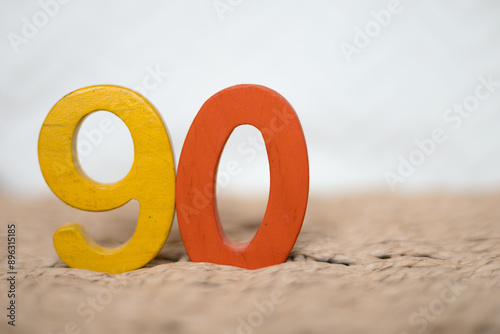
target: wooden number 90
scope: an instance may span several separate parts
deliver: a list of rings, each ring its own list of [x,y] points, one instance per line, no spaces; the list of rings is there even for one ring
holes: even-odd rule
[[[96,86],[80,89],[64,97],[52,109],[43,124],[39,139],[39,157],[42,173],[48,185],[61,200],[78,209],[90,211],[102,211],[116,209],[134,198],[140,202],[140,210],[136,230],[131,239],[120,247],[102,248],[87,235],[84,228],[77,224],[68,224],[58,229],[54,236],[54,245],[61,259],[71,267],[113,273],[120,273],[142,267],[157,255],[167,239],[176,205],[180,231],[186,249],[192,261],[222,264],[254,269],[281,263],[286,260],[300,232],[307,204],[309,184],[309,171],[306,143],[298,117],[292,107],[281,95],[266,87],[255,85],[239,85],[225,89],[211,97],[202,107],[192,124],[182,149],[176,182],[174,161],[168,134],[159,114],[149,102],[131,90],[114,86]],[[253,125],[262,132],[268,154],[270,170],[270,189],[266,213],[254,238],[248,243],[233,243],[225,234],[218,217],[215,195],[215,177],[222,150],[233,130],[243,124]],[[128,127],[134,141],[135,157],[131,170],[125,178],[115,184],[100,184],[88,177],[79,165],[76,152],[75,138],[79,127],[86,116],[97,110],[106,110],[121,118]]]
[[[89,211],[103,211],[115,209],[135,198],[139,203],[140,209],[136,230],[130,240],[122,246],[114,248],[101,247],[89,237],[84,228],[78,224],[68,224],[58,229],[54,236],[54,246],[61,259],[70,267],[87,269],[111,273],[121,273],[142,267],[157,255],[166,241],[171,227],[175,205],[175,165],[168,135],[159,114],[151,104],[137,93],[124,88],[113,86],[94,86],[78,90],[64,97],[52,108],[42,127],[39,138],[39,161],[43,175],[49,187],[64,202],[78,209]],[[101,184],[88,177],[80,166],[77,158],[75,138],[79,127],[86,116],[97,110],[105,110],[113,113],[121,119],[128,127],[133,139],[135,156],[130,172],[124,179],[114,184]]]

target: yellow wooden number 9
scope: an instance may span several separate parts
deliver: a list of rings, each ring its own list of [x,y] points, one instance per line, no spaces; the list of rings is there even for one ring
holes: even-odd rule
[[[130,240],[119,247],[109,248],[102,247],[89,237],[84,228],[78,224],[68,224],[58,229],[54,236],[54,246],[61,259],[70,267],[112,273],[121,273],[142,267],[157,255],[167,239],[172,223],[175,205],[175,168],[173,155],[167,131],[158,112],[145,98],[126,88],[104,85],[82,88],[62,98],[52,109],[45,120],[40,133],[38,151],[41,170],[49,187],[64,202],[78,209],[89,211],[104,211],[116,209],[133,199],[139,200],[140,208],[136,230]],[[79,127],[86,116],[97,110],[104,110],[114,113],[127,125],[133,139],[135,155],[134,161],[130,171],[124,179],[114,184],[102,184],[95,181],[85,174],[78,161],[75,140]]]

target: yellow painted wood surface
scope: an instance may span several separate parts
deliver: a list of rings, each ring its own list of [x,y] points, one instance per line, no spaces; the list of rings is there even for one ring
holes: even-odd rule
[[[83,88],[69,94],[56,103],[45,120],[40,133],[38,151],[41,171],[49,187],[64,202],[78,209],[89,211],[104,211],[116,209],[133,199],[139,200],[140,208],[136,230],[129,241],[118,247],[110,248],[102,247],[89,237],[83,226],[74,223],[63,226],[56,231],[53,238],[55,248],[59,256],[68,266],[115,274],[121,273],[142,267],[155,257],[164,245],[170,231],[175,207],[175,167],[173,154],[168,134],[161,117],[152,104],[140,95],[128,89],[115,86],[103,85]],[[130,171],[124,179],[114,184],[103,184],[95,181],[85,174],[78,161],[76,149],[76,137],[80,126],[86,116],[97,110],[104,110],[114,113],[127,125],[133,139],[135,157]]]

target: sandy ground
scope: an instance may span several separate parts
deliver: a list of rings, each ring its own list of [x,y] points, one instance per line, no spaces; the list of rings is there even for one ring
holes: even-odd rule
[[[189,262],[175,224],[163,252],[145,268],[119,275],[111,275],[66,267],[59,259],[52,246],[52,234],[65,222],[79,222],[85,226],[93,238],[108,246],[124,241],[133,233],[138,207],[135,203],[111,212],[97,213],[82,212],[68,207],[55,198],[32,201],[9,200],[7,196],[0,197],[0,251],[1,333],[245,333],[398,333],[500,333],[500,194],[456,195],[420,195],[404,196],[368,194],[317,198],[311,198],[302,232],[288,261],[284,264],[253,271],[210,264]],[[235,241],[249,240],[256,231],[262,212],[255,209],[259,203],[246,199],[226,200],[221,215],[227,234]],[[17,223],[17,245],[16,328],[7,325],[8,287],[6,236],[8,223]]]

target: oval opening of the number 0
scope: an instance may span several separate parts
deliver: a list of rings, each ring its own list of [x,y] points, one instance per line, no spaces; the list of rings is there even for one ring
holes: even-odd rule
[[[266,87],[255,85],[238,85],[220,91],[207,100],[196,116],[185,139],[178,166],[176,204],[179,227],[184,244],[190,259],[197,262],[207,262],[253,269],[279,264],[285,261],[293,247],[301,229],[307,205],[309,186],[309,172],[307,148],[302,128],[294,109],[280,94]],[[217,168],[224,147],[233,130],[240,125],[253,125],[262,132],[267,151],[270,171],[270,186],[268,202],[264,217],[253,239],[246,243],[234,243],[226,236],[219,219],[215,196]]]

